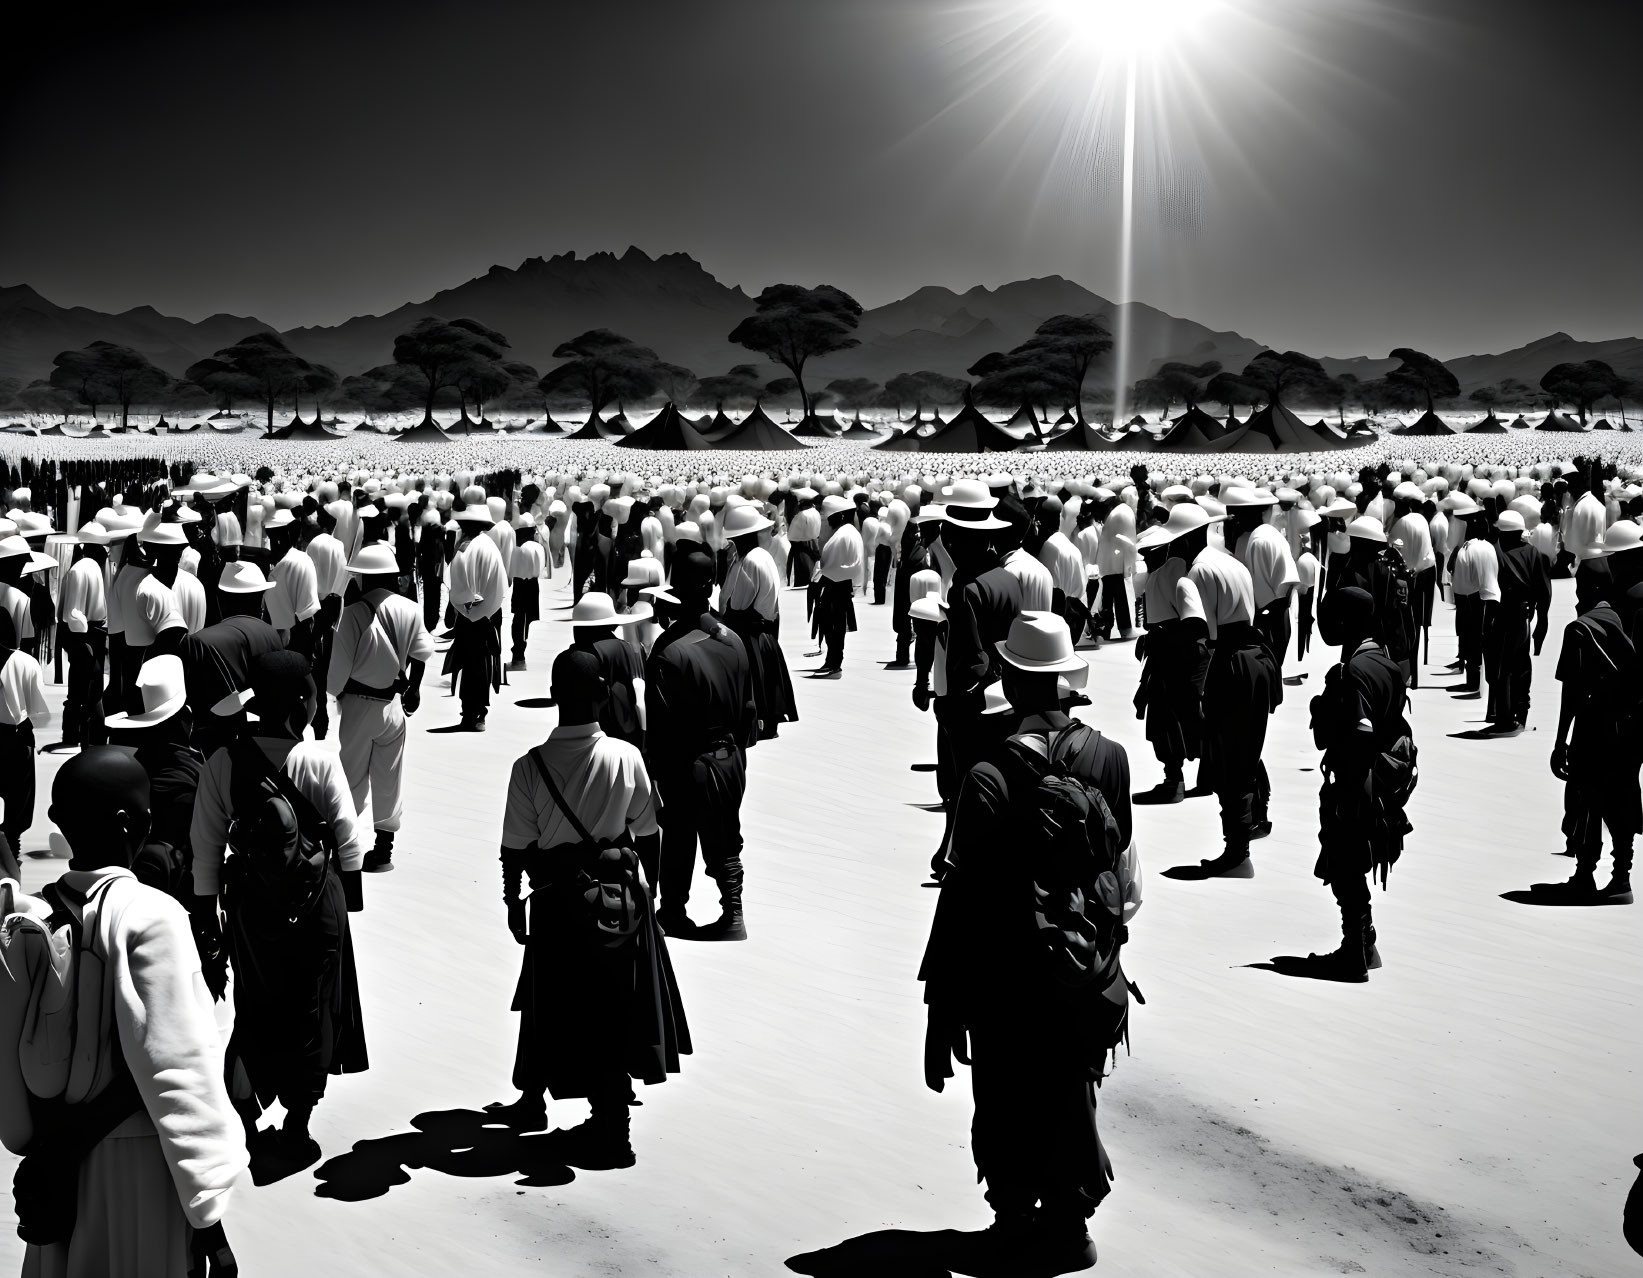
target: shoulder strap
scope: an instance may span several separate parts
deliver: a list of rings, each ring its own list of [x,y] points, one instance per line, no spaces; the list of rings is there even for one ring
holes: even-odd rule
[[[533,748],[529,753],[550,793],[555,804],[571,826],[585,843],[592,844],[596,841],[566,802],[538,750]]]
[[[249,766],[256,780],[270,779],[279,793],[291,806],[300,826],[317,833],[329,829],[329,824],[283,770],[273,764],[249,736],[241,736],[230,746],[231,758],[237,770],[242,761]]]
[[[1057,735],[1046,739],[1047,757],[1053,762],[1063,759],[1081,750],[1091,735],[1100,735],[1087,724],[1075,721]]]
[[[393,633],[382,619],[380,612],[381,603],[372,603],[367,594],[362,594],[359,601],[365,603],[371,614],[373,625],[381,631],[388,644],[391,652],[395,657],[402,678],[404,674],[404,662],[400,659],[400,655]]]

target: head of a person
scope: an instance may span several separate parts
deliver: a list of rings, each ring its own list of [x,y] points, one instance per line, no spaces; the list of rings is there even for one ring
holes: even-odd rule
[[[247,708],[259,721],[254,735],[301,739],[317,709],[317,692],[308,658],[300,652],[284,649],[258,655],[252,662],[250,674],[251,700]]]
[[[1587,477],[1582,470],[1577,469],[1568,474],[1566,478],[1566,491],[1577,500],[1587,492],[1589,488]]]
[[[1320,603],[1318,613],[1318,631],[1324,643],[1350,651],[1372,634],[1374,622],[1374,601],[1367,592],[1355,585],[1328,592]]]
[[[1012,623],[1008,637],[999,647],[1002,690],[1013,709],[1023,714],[1041,713],[1059,709],[1061,702],[1059,680],[1064,677],[1081,685],[1087,666],[1075,653],[1070,631],[1064,619],[1052,613],[1027,611],[1019,614]]]
[[[994,545],[1000,555],[1007,555],[1024,544],[1032,521],[1024,504],[1013,490],[1004,490],[993,513],[1005,523],[1007,527],[994,531]]]
[[[701,544],[679,542],[670,580],[671,593],[679,599],[678,612],[684,616],[698,615],[706,610],[713,586],[714,558]]]
[[[143,845],[150,827],[150,782],[146,772],[129,751],[112,745],[84,747],[61,766],[54,780],[48,816],[71,848],[70,869],[93,870],[108,867],[129,867]]]
[[[1189,564],[1208,547],[1209,525],[1205,525],[1188,530],[1168,542],[1169,558],[1186,560]]]
[[[1139,549],[1139,556],[1149,572],[1157,571],[1170,557],[1171,544],[1166,542],[1144,544]]]
[[[561,652],[554,660],[551,671],[551,695],[558,708],[560,724],[568,726],[596,722],[608,696],[608,687],[598,659],[592,652],[572,646]]]

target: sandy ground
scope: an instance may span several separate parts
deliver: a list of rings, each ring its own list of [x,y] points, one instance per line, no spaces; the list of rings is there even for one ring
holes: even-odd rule
[[[508,765],[554,723],[554,712],[514,704],[545,695],[548,665],[569,627],[545,620],[482,737],[429,734],[456,721],[455,704],[432,685],[411,728],[407,820],[392,875],[367,878],[368,911],[354,920],[373,1065],[368,1074],[335,1080],[314,1124],[329,1163],[268,1188],[243,1187],[227,1222],[245,1273],[773,1275],[787,1258],[878,1229],[981,1228],[989,1218],[970,1162],[965,1072],[939,1097],[922,1087],[918,961],[936,894],[920,885],[939,830],[931,777],[907,766],[934,757],[932,721],[910,705],[911,673],[882,670],[892,651],[889,609],[861,605],[842,681],[799,682],[803,721],[752,752],[746,807],[749,944],[672,946],[697,1048],[680,1077],[642,1092],[631,1171],[569,1174],[461,1113],[507,1095],[516,1019],[508,1010],[519,959],[499,905],[497,844]],[[1559,910],[1512,905],[1499,893],[1569,872],[1559,848],[1560,789],[1547,769],[1557,708],[1553,669],[1572,586],[1558,582],[1553,634],[1537,664],[1532,732],[1501,742],[1451,738],[1482,720],[1481,705],[1429,687],[1413,694],[1422,770],[1409,849],[1375,908],[1386,965],[1365,987],[1298,981],[1245,965],[1336,944],[1337,917],[1326,889],[1312,879],[1317,779],[1305,704],[1334,654],[1314,649],[1307,687],[1288,689],[1267,742],[1275,833],[1257,847],[1253,880],[1180,884],[1155,871],[1215,851],[1214,800],[1137,811],[1148,885],[1125,964],[1149,1001],[1134,1013],[1133,1050],[1101,1092],[1102,1127],[1117,1168],[1116,1188],[1093,1222],[1105,1272],[1132,1275],[1619,1275],[1643,1268],[1622,1241],[1619,1218],[1643,1136],[1637,1096],[1643,1029],[1634,998],[1643,952],[1637,909]],[[1094,652],[1087,719],[1130,747],[1138,789],[1159,776],[1130,706],[1137,666],[1129,644]],[[53,758],[41,757],[41,796],[24,877],[35,888],[62,868],[43,854]],[[809,668],[801,594],[784,594],[785,646],[795,672]],[[0,1270],[19,1264],[7,1194],[0,1202]],[[1440,605],[1431,659],[1454,656],[1452,609]],[[581,1120],[585,1106],[561,1102],[549,1114],[561,1126]],[[694,910],[712,913],[710,883]]]

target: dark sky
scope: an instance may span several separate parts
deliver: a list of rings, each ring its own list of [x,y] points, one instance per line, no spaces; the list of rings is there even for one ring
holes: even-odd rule
[[[57,302],[114,310],[145,303],[191,318],[227,310],[288,327],[380,311],[532,255],[604,249],[686,250],[727,283],[834,282],[871,307],[931,282],[961,288],[1053,272],[1112,296],[1118,291],[1116,168],[1081,165],[1060,134],[1094,70],[1034,45],[1004,64],[985,17],[1013,9],[1002,0],[600,0],[596,3],[130,3],[102,13],[83,5],[38,5],[11,45],[0,113],[0,283],[28,282]],[[1278,346],[1344,356],[1411,344],[1444,356],[1506,348],[1559,329],[1590,339],[1643,333],[1643,109],[1635,87],[1643,4],[1547,0],[1227,0],[1239,9],[1158,81],[1165,105],[1142,109],[1142,159],[1166,151],[1168,181],[1143,162],[1133,296]]]

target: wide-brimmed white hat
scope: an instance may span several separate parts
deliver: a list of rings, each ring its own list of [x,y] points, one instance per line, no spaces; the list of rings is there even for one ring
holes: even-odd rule
[[[613,599],[609,594],[601,591],[588,591],[576,602],[569,617],[556,618],[562,621],[567,621],[574,627],[595,627],[632,625],[651,619],[651,610],[647,607],[641,612],[617,613]]]
[[[1244,508],[1258,508],[1278,505],[1278,498],[1268,490],[1243,487],[1224,488],[1219,498],[1227,509]]]
[[[822,500],[821,513],[824,519],[829,519],[839,514],[854,512],[856,507],[853,501],[840,495],[829,495]]]
[[[979,480],[961,480],[942,490],[946,502],[942,509],[944,519],[947,523],[979,530],[1000,530],[1010,526],[994,513],[998,501]]]
[[[107,530],[93,519],[82,526],[77,533],[64,537],[65,541],[71,541],[75,544],[100,545],[107,545],[112,540]]]
[[[1357,517],[1358,511],[1356,503],[1350,499],[1340,498],[1322,507],[1318,512],[1321,517],[1349,519]]]
[[[186,535],[180,523],[157,523],[151,526],[145,526],[138,534],[139,543],[147,545],[182,547],[188,544]]]
[[[1202,506],[1193,501],[1182,501],[1172,507],[1165,523],[1161,525],[1154,525],[1141,533],[1136,543],[1139,548],[1144,549],[1173,541],[1182,536],[1224,519],[1223,514],[1212,514]]]
[[[292,525],[298,522],[289,507],[278,507],[265,521],[263,530],[267,531]]]
[[[234,561],[225,565],[218,582],[219,590],[230,593],[244,594],[264,592],[273,588],[273,583],[269,582],[258,565],[245,561]]]
[[[113,730],[137,729],[155,725],[171,718],[185,705],[187,697],[183,664],[178,656],[168,654],[150,658],[142,663],[136,682],[142,698],[143,711],[136,714],[115,713],[106,719],[105,726]]]
[[[1011,625],[1008,638],[997,642],[994,647],[1005,662],[1021,670],[1037,673],[1070,674],[1087,669],[1086,661],[1076,654],[1068,625],[1064,619],[1051,612],[1030,610],[1019,613]]]
[[[620,584],[625,587],[662,586],[664,578],[662,563],[654,557],[650,551],[645,550],[636,558],[629,561],[627,575]]]
[[[1618,520],[1607,529],[1600,540],[1592,544],[1592,553],[1585,557],[1599,557],[1637,550],[1643,547],[1643,529],[1633,520]]]
[[[912,619],[933,622],[944,621],[948,605],[946,600],[938,594],[931,594],[913,601],[909,607],[909,615]]]
[[[735,538],[760,532],[773,526],[773,522],[760,513],[756,505],[746,504],[727,510],[723,525],[724,534],[728,538]]]
[[[486,525],[494,525],[495,520],[488,506],[483,503],[470,503],[461,511],[457,513],[455,517],[458,522],[469,522],[482,523]]]
[[[1348,536],[1355,539],[1371,541],[1385,544],[1387,540],[1386,530],[1381,521],[1371,516],[1360,516],[1350,522],[1347,528]]]
[[[1495,528],[1501,532],[1526,532],[1526,523],[1523,516],[1520,512],[1508,509],[1500,514],[1495,521]]]
[[[391,547],[385,543],[374,543],[360,547],[352,557],[346,569],[349,573],[359,575],[397,574],[399,570],[396,557]]]

